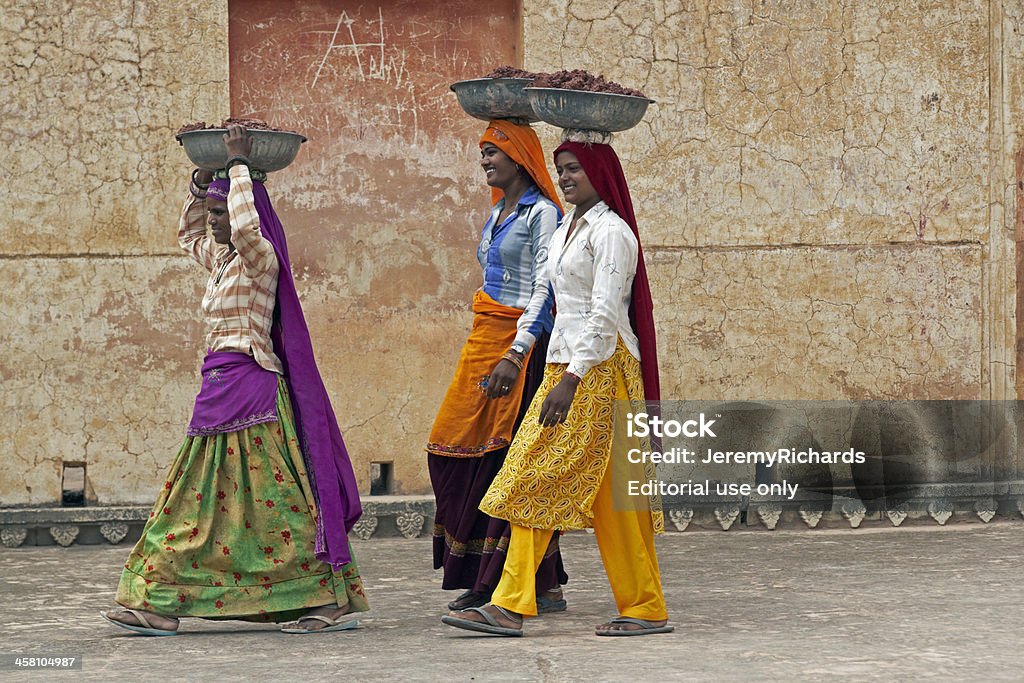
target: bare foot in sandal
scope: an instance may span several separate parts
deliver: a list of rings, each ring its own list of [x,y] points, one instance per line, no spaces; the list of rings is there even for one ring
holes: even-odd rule
[[[326,628],[331,624],[316,617],[323,617],[333,622],[337,622],[350,611],[350,604],[340,608],[335,605],[325,605],[319,607],[313,608],[295,621],[283,625],[282,628],[286,628],[295,630],[316,631]]]
[[[490,598],[490,594],[469,590],[458,596],[455,600],[448,603],[448,609],[456,611],[467,609],[473,607],[481,606],[489,602]]]
[[[620,616],[612,619],[608,622],[598,625],[595,629],[596,635],[624,636],[641,635],[672,632],[675,627],[667,625],[667,620],[645,620]]]
[[[567,603],[564,598],[561,586],[557,586],[548,590],[537,596],[537,610],[538,614],[543,614],[566,611]]]
[[[523,631],[522,627],[523,615],[489,603],[481,607],[475,607],[465,610],[453,611],[441,619],[442,623],[465,630],[503,636],[523,636]]]
[[[507,610],[502,609],[495,605],[489,603],[479,608],[491,615],[500,626],[506,628],[521,629],[523,624],[523,618],[520,614]],[[482,623],[487,623],[482,615],[472,610],[454,610],[447,616],[458,617],[470,621]]]
[[[161,631],[176,631],[179,625],[179,619],[172,617],[168,617],[141,610],[113,609],[106,612],[105,616],[111,621],[130,626],[146,629],[153,629]],[[141,615],[143,619],[139,618],[136,614]]]

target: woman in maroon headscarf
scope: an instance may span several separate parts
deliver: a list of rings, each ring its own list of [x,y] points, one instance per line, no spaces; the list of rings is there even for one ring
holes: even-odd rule
[[[229,159],[225,176],[211,182],[210,172],[195,171],[179,226],[179,244],[210,272],[202,307],[209,329],[201,384],[186,437],[141,537],[124,566],[115,600],[127,609],[102,614],[112,624],[146,635],[175,635],[180,617],[261,621],[295,621],[281,630],[301,634],[354,628],[358,624],[350,615],[369,609],[346,535],[361,513],[355,477],[313,355],[312,345],[293,282],[285,237],[258,171],[249,169],[250,138],[243,127],[232,125],[224,137]],[[204,213],[213,237],[206,235]]]
[[[511,446],[506,461],[482,501],[480,510],[512,524],[511,540],[503,573],[488,606],[449,613],[442,621],[457,628],[509,636],[522,635],[522,617],[536,615],[532,575],[552,535],[559,530],[593,527],[619,614],[595,630],[598,636],[628,636],[670,632],[653,537],[664,528],[659,501],[628,497],[627,481],[646,481],[651,473],[642,465],[628,462],[627,451],[643,445],[624,430],[623,410],[614,410],[617,401],[642,411],[644,400],[657,401],[660,395],[651,298],[639,236],[626,181],[614,150],[609,145],[565,142],[555,152],[555,162],[566,201],[574,205],[550,241],[549,278],[555,293],[556,314],[544,379]]]

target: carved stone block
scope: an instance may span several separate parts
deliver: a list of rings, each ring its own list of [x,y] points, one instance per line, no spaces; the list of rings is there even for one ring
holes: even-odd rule
[[[894,526],[898,527],[908,518],[908,512],[905,505],[897,505],[890,509],[886,510],[886,515]]]
[[[27,529],[20,527],[6,527],[0,530],[0,541],[5,547],[14,548],[21,546],[24,542],[27,536]]]
[[[116,545],[122,541],[127,535],[129,528],[127,524],[122,522],[107,522],[100,525],[100,533],[109,543]]]
[[[412,511],[400,512],[396,517],[396,525],[403,537],[411,539],[420,536],[425,519],[424,515],[418,512]]]
[[[374,516],[364,514],[360,519],[353,527],[352,531],[359,540],[370,540],[378,525],[378,519]]]
[[[694,511],[691,509],[685,508],[683,509],[673,509],[669,511],[669,519],[679,532],[685,531],[694,516]]]
[[[67,547],[74,543],[79,533],[79,527],[74,525],[56,525],[49,528],[50,534],[54,541],[63,547]]]
[[[802,506],[799,510],[799,515],[803,522],[810,528],[814,528],[819,524],[824,512],[822,509],[812,508]]]
[[[846,501],[841,507],[841,511],[843,515],[849,522],[852,528],[858,528],[865,518],[867,510],[863,503],[859,501]]]
[[[782,509],[780,505],[772,503],[758,506],[757,511],[759,517],[764,525],[771,530],[775,530],[782,513]]]
[[[928,512],[931,517],[941,525],[944,525],[952,515],[953,511],[953,506],[951,502],[946,500],[940,500],[929,503],[928,508]]]
[[[721,526],[723,530],[728,530],[740,515],[740,505],[732,505],[725,505],[717,507],[714,512],[714,516]]]
[[[975,502],[974,509],[978,517],[985,523],[990,522],[996,514],[998,506],[994,499],[980,499]]]

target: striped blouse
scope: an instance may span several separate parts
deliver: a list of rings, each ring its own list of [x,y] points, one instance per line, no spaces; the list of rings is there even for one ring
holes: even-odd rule
[[[262,368],[283,374],[283,365],[274,352],[270,336],[274,310],[279,267],[273,245],[261,235],[258,215],[254,204],[251,180],[247,166],[237,165],[230,169],[231,185],[227,201],[231,227],[232,250],[218,244],[207,234],[204,202],[189,195],[183,207],[178,236],[180,246],[211,273],[201,305],[208,327],[206,341],[209,351],[231,351],[252,355]]]

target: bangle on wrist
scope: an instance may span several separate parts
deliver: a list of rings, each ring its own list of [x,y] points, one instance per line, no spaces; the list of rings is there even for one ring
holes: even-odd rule
[[[236,155],[229,158],[225,164],[225,172],[231,169],[234,165],[243,164],[248,167],[250,166],[250,161],[246,156],[240,155]]]
[[[199,181],[196,174],[200,173],[201,169],[197,168],[193,170],[191,178],[192,179],[192,183],[197,189],[201,190],[205,190],[209,187],[209,183],[204,184]]]
[[[207,195],[207,191],[198,187],[193,183],[190,184],[189,190],[193,197],[197,199],[205,199]]]
[[[563,376],[572,380],[578,386],[582,381],[582,377],[570,371],[566,370]]]
[[[505,353],[502,357],[503,360],[507,360],[517,367],[517,369],[521,371],[523,369],[524,363],[523,358],[519,357],[514,352],[510,351]]]

